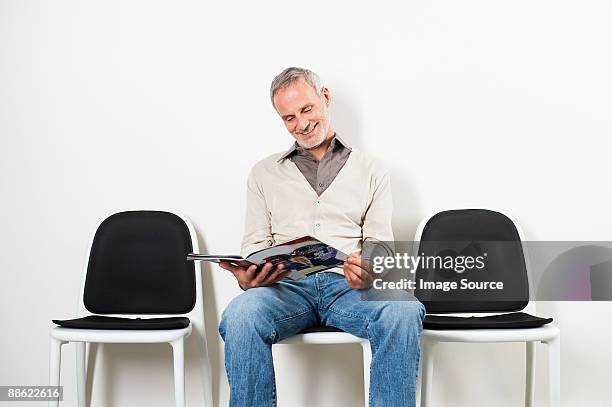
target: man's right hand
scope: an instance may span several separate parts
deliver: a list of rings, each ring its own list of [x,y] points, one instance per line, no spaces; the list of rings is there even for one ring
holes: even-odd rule
[[[276,269],[272,270],[273,266],[272,263],[265,263],[258,272],[258,268],[256,265],[252,265],[247,268],[233,265],[228,262],[220,262],[219,266],[231,272],[236,278],[240,286],[243,290],[247,290],[253,288],[273,285],[274,284],[291,273],[291,270],[284,270],[284,264],[281,263],[277,265]]]

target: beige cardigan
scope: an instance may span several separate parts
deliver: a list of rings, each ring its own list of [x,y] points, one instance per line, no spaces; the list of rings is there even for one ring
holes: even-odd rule
[[[392,211],[392,202],[389,175],[378,162],[357,150],[353,149],[347,161],[329,187],[319,197],[294,163],[288,159],[280,160],[282,153],[273,154],[257,163],[251,170],[247,183],[247,206],[245,228],[241,251],[244,256],[263,248],[288,241],[298,237],[310,235],[348,254],[355,252],[360,253],[363,241],[367,239],[377,239],[381,241],[394,241],[391,223]],[[334,271],[342,274],[342,269],[331,269]]]

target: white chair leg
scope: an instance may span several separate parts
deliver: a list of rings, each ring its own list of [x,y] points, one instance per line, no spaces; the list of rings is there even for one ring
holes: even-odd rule
[[[60,386],[61,357],[61,347],[65,342],[62,341],[53,337],[50,337],[49,364],[49,386]],[[48,402],[49,407],[59,407],[59,400],[58,400]]]
[[[560,338],[558,336],[545,342],[548,346],[548,358],[549,392],[550,407],[560,407],[560,392],[561,388],[560,381]]]
[[[202,329],[196,337],[195,341],[199,341],[201,350],[199,353],[199,364],[202,370],[202,379],[203,389],[204,403],[203,407],[213,407],[212,380],[210,361],[205,331]],[[195,325],[194,324],[194,329],[197,329]]]
[[[534,387],[536,359],[536,342],[526,342],[526,371],[525,394],[525,407],[533,407],[534,403]]]
[[[366,407],[368,406],[369,402],[370,377],[371,360],[372,358],[371,349],[371,345],[369,341],[367,342],[361,342],[362,349],[363,353],[363,367],[364,389],[364,402]]]
[[[432,387],[433,381],[433,375],[435,352],[438,342],[426,340],[422,340],[422,366],[421,389],[421,407],[426,407],[431,406]]]
[[[212,381],[211,369],[209,361],[208,356],[205,356],[205,363],[202,369],[202,374],[204,397],[204,407],[213,407]]]
[[[175,395],[175,401],[176,407],[185,407],[185,390],[184,345],[184,338],[180,338],[170,343],[173,349],[174,371]]]
[[[87,376],[86,365],[86,342],[76,342],[76,362],[77,384],[77,389],[78,407],[86,407],[86,380]]]

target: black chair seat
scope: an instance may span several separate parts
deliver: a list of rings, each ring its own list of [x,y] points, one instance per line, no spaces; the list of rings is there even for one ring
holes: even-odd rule
[[[311,327],[304,330],[299,333],[302,334],[309,333],[324,332],[344,332],[344,331],[338,328],[331,326],[317,326],[315,327]]]
[[[468,317],[448,316],[426,315],[423,324],[423,329],[441,330],[464,329],[500,329],[533,328],[542,326],[553,321],[553,318],[542,318],[519,312],[517,313],[512,313],[480,317]]]
[[[151,318],[137,319],[91,315],[82,318],[66,320],[53,320],[54,323],[66,328],[87,329],[131,330],[157,330],[180,329],[188,327],[190,323],[189,318],[183,317]]]

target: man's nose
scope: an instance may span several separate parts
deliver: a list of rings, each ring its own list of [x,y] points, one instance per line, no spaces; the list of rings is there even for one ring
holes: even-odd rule
[[[298,122],[299,130],[303,132],[307,130],[308,130],[309,125],[309,121],[307,119],[303,118],[298,118]]]

